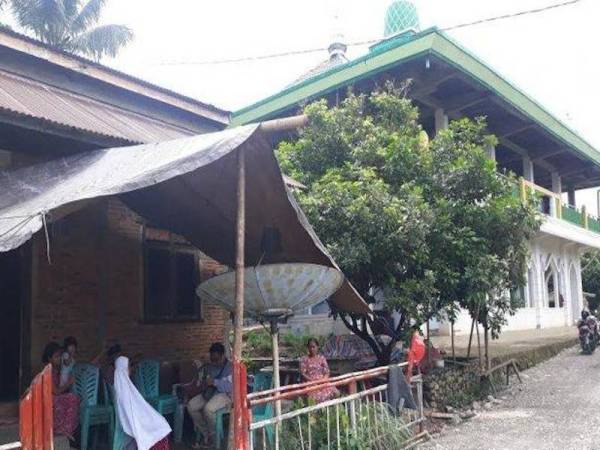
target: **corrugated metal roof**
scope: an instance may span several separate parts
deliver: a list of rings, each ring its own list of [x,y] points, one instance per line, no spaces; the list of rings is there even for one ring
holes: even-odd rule
[[[137,93],[191,112],[224,125],[228,124],[230,112],[212,105],[179,93],[91,60],[56,48],[31,37],[16,32],[6,28],[0,28],[0,45],[41,59],[47,62],[85,75]]]
[[[24,77],[0,70],[0,109],[21,115],[43,120],[61,126],[135,143],[157,142],[194,134],[193,131],[135,112],[126,110],[100,101],[53,86],[38,82]]]

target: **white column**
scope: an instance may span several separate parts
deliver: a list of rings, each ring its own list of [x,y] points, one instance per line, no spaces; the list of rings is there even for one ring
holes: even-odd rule
[[[527,156],[523,156],[523,178],[528,181],[533,183],[534,181],[534,166],[532,160]]]
[[[489,158],[495,161],[496,159],[496,150],[495,146],[490,145],[486,147],[486,151]]]
[[[552,180],[552,191],[560,196],[562,192],[562,183],[561,178],[557,172],[551,172]],[[558,216],[557,206],[556,202],[553,198],[550,203],[551,216],[556,217]],[[562,205],[562,198],[561,203]]]
[[[541,317],[543,301],[544,301],[542,288],[544,284],[543,279],[544,275],[544,271],[543,266],[540,255],[538,244],[534,244],[534,247],[532,253],[532,257],[535,261],[534,268],[534,280],[532,280],[534,283],[535,305],[534,305],[536,312],[536,328],[541,328]]]
[[[442,108],[439,108],[435,110],[434,114],[435,128],[436,134],[441,130],[449,128],[448,127],[449,121],[447,116]]]
[[[582,273],[581,260],[578,256],[575,264],[577,283],[577,297],[575,300],[578,307],[577,310],[580,311],[583,309],[584,303],[583,295],[582,280]]]
[[[562,181],[560,176],[557,172],[553,172],[551,173],[552,179],[552,191],[555,193],[560,195],[562,192]]]

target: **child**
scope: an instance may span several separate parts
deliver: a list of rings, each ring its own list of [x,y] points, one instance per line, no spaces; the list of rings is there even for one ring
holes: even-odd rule
[[[64,338],[63,348],[63,352],[61,358],[60,381],[60,385],[61,387],[66,385],[72,377],[75,364],[75,360],[74,358],[76,354],[78,345],[76,339],[71,336]]]

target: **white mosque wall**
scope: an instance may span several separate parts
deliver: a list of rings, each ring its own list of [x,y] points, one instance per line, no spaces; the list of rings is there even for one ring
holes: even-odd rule
[[[517,310],[515,315],[508,317],[508,322],[503,331],[571,326],[575,324],[584,305],[581,278],[581,265],[580,261],[581,245],[550,235],[541,233],[530,245],[531,254],[528,266],[527,285],[524,289],[525,306]],[[455,334],[470,334],[471,319],[467,311],[461,311],[455,323]],[[450,334],[450,324],[446,321],[434,321],[430,325],[430,329],[434,334],[446,335]]]

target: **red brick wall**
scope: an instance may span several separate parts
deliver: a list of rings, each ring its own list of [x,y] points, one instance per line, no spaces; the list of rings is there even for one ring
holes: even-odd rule
[[[44,345],[51,340],[61,341],[66,335],[75,335],[80,343],[80,360],[92,358],[105,346],[118,341],[129,356],[140,355],[168,360],[196,359],[205,357],[210,343],[222,340],[224,324],[228,314],[216,306],[203,304],[203,321],[161,324],[147,324],[143,322],[143,256],[140,218],[116,199],[98,201],[58,222],[52,231],[51,250],[52,265],[47,263],[44,236],[36,236],[35,253],[37,257],[34,267],[32,298],[32,362],[34,368],[39,367],[41,353]],[[202,265],[202,279],[212,275],[218,264],[208,259]]]

